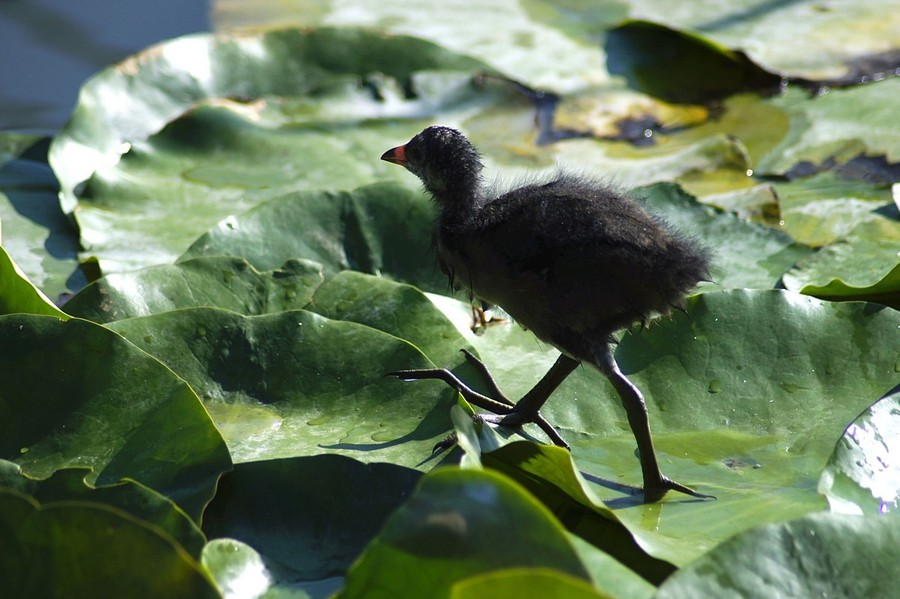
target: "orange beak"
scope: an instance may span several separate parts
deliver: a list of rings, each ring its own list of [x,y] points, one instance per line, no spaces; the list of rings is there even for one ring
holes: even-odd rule
[[[387,151],[381,156],[381,160],[387,161],[408,168],[408,162],[405,156],[405,145],[401,145]]]

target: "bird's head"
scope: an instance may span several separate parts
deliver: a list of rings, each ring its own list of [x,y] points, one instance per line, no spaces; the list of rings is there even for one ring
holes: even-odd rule
[[[431,126],[422,131],[405,144],[391,149],[382,155],[381,159],[404,167],[421,179],[425,187],[439,203],[450,200],[450,196],[465,194],[474,198],[480,191],[482,164],[477,150],[461,132],[452,128],[440,126]]]

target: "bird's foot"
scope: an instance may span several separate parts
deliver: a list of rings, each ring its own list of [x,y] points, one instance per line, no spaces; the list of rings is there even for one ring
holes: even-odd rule
[[[481,375],[489,390],[487,396],[472,389],[449,370],[443,368],[429,369],[404,370],[387,373],[387,375],[406,380],[439,379],[459,392],[469,403],[491,413],[477,415],[483,421],[508,427],[518,430],[525,424],[534,423],[546,434],[555,445],[566,448],[570,447],[549,423],[537,412],[531,413],[516,409],[516,405],[504,395],[483,363],[469,351],[463,349],[462,352],[467,360]],[[450,447],[456,442],[455,435],[451,435],[436,444],[433,451]]]
[[[644,503],[653,503],[660,500],[670,491],[676,491],[700,499],[716,499],[715,496],[700,493],[659,473],[658,476],[653,476],[650,481],[645,478],[643,490],[644,499]]]
[[[448,450],[454,446],[458,443],[458,434],[455,430],[446,436],[435,444],[432,449],[432,455],[440,451]]]
[[[507,319],[494,315],[492,307],[487,304],[472,304],[472,319],[473,323],[471,327],[472,332],[477,335],[482,335],[489,327],[507,322]]]

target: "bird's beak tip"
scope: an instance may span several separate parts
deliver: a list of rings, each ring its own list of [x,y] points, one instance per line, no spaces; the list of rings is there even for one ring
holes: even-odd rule
[[[405,156],[405,146],[398,146],[387,151],[381,156],[381,160],[397,164],[404,167],[408,167],[408,162]]]

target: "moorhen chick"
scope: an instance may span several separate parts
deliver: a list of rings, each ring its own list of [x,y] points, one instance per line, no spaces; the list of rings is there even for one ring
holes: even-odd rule
[[[603,372],[619,394],[637,442],[642,469],[644,501],[657,501],[669,490],[706,497],[662,475],[653,446],[645,402],[639,390],[621,373],[610,349],[615,331],[681,306],[686,292],[708,276],[709,260],[704,250],[643,209],[638,203],[611,188],[585,178],[563,174],[546,183],[525,185],[494,198],[488,196],[483,181],[480,154],[463,134],[449,127],[431,126],[405,144],[384,152],[382,160],[401,165],[419,177],[439,209],[432,237],[439,265],[453,287],[499,307],[540,339],[558,348],[562,354],[538,384],[515,404],[503,396],[483,365],[468,352],[465,357],[484,375],[492,397],[475,392],[446,369],[400,371],[391,374],[406,380],[438,378],[458,389],[469,402],[493,413],[484,420],[517,428],[530,421],[538,424],[558,446],[568,445],[538,412],[553,391],[583,361]]]

